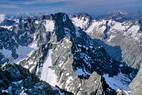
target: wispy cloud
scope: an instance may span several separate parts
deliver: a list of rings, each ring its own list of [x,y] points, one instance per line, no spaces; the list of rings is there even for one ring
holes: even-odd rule
[[[37,4],[56,4],[62,2],[67,2],[67,0],[57,0],[59,1],[55,0],[33,0],[35,1],[32,0],[30,1],[25,1],[20,3],[23,4],[30,5],[34,4],[32,5]]]
[[[19,6],[15,5],[0,5],[1,8],[21,8]]]
[[[23,2],[23,4],[30,5],[39,3],[35,1],[30,1],[28,2]]]

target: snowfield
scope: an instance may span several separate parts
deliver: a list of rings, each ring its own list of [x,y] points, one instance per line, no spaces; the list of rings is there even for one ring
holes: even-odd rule
[[[27,58],[30,57],[33,52],[33,51],[37,49],[37,46],[35,42],[32,43],[28,46],[19,46],[17,50],[16,51],[17,55],[18,53],[18,58],[13,60],[14,63],[18,63],[19,62],[22,60]]]
[[[8,58],[10,62],[13,62],[18,64],[19,61],[20,63],[20,61],[25,59],[29,57],[30,56],[32,56],[30,55],[34,52],[33,51],[37,49],[37,46],[35,42],[32,43],[28,46],[19,46],[16,50],[16,54],[18,54],[18,58],[16,59],[15,60],[12,56],[12,54],[11,50],[8,50],[4,49],[0,50],[0,54],[1,53],[6,57],[4,58]]]
[[[53,21],[54,20],[46,20],[44,25],[46,29],[47,32],[51,31],[50,32],[54,30],[55,25]]]
[[[52,59],[51,56],[52,52],[51,48],[48,52],[48,54],[46,59],[44,63],[43,62],[43,67],[41,73],[41,78],[40,79],[47,82],[48,83],[53,86],[56,86],[57,84],[57,76],[52,68]]]
[[[103,76],[105,79],[107,84],[113,89],[118,90],[116,91],[123,90],[124,91],[126,95],[130,95],[130,90],[129,86],[128,86],[131,81],[130,79],[123,74],[121,73],[120,72],[117,76],[109,77],[108,74],[104,74]]]

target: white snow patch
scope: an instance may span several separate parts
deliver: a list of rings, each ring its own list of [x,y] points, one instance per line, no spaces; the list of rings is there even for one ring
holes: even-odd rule
[[[110,35],[109,39],[108,40],[109,43],[113,38],[117,37],[114,35]]]
[[[141,33],[138,33],[139,30],[140,30],[140,26],[139,25],[132,25],[132,23],[131,22],[123,22],[124,23],[116,22],[114,23],[114,25],[111,27],[111,29],[110,29],[110,33],[114,33],[118,31],[123,33],[124,36],[129,36],[132,37],[134,40],[138,41],[142,35]],[[132,26],[131,25],[132,25]],[[131,26],[131,27],[130,26]]]
[[[136,31],[136,33],[140,30],[140,26],[138,25],[134,25],[127,31],[134,31],[131,33],[135,33]]]
[[[37,46],[37,44],[38,43],[34,42],[30,44],[29,47],[35,49],[39,48]]]
[[[9,30],[13,30],[12,29],[13,26],[8,26],[4,25],[6,26],[0,26],[1,27]]]
[[[67,91],[70,91],[71,87],[71,82],[73,81],[73,77],[71,76],[69,76],[66,82],[65,89],[66,87]]]
[[[40,79],[47,82],[48,83],[53,86],[56,86],[57,84],[57,75],[56,75],[54,70],[50,67],[52,67],[52,59],[51,58],[52,50],[51,48],[48,52],[48,54],[47,58],[43,64],[43,67],[41,73],[41,78]]]
[[[1,53],[7,58],[12,58],[12,52],[10,50],[2,49],[1,51],[0,49],[0,53]]]
[[[105,78],[106,82],[112,89],[119,90],[120,89],[124,91],[125,92],[130,92],[130,90],[129,86],[128,86],[131,80],[123,74],[121,73],[120,72],[117,76],[109,77],[108,74],[104,74],[103,77]],[[128,95],[129,95],[129,94],[128,93]]]
[[[39,21],[37,20],[35,20],[35,24],[39,24]]]
[[[138,31],[140,30],[140,26],[138,25],[134,25],[128,30],[128,34],[126,35],[131,35],[131,37],[135,40],[139,40],[141,35],[137,35],[139,34]]]
[[[113,21],[114,26],[111,27],[110,31],[116,30],[120,31],[124,31],[129,28],[129,25],[122,25],[125,23],[121,23],[119,22]]]
[[[18,24],[19,23],[19,19],[12,19]]]
[[[84,76],[89,74],[90,75],[86,70],[81,70],[83,69],[79,68],[74,72],[78,75],[84,75]]]
[[[66,82],[67,84],[71,83],[69,82],[73,80],[72,76],[69,76]]]
[[[54,22],[51,20],[45,20],[45,24],[44,25],[46,29],[46,31],[53,31],[55,26]]]
[[[86,31],[86,33],[90,33],[94,31],[97,31],[99,33],[104,33],[105,29],[106,31],[106,25],[105,27],[106,23],[106,20],[96,21],[94,19],[91,25]]]
[[[100,29],[100,31],[104,32],[106,30],[106,26],[102,26]]]
[[[125,94],[126,95],[130,95],[131,93],[131,91],[127,91],[123,90]],[[120,89],[117,89],[117,93],[121,91]]]
[[[131,91],[125,91],[124,89],[124,93],[127,95],[131,95]]]
[[[17,63],[26,58],[30,57],[31,55],[34,51],[35,50],[37,49],[37,44],[34,42],[28,46],[19,46],[17,50],[16,51],[17,55],[18,53],[18,58],[13,60],[13,62]]]
[[[123,64],[118,65],[121,67],[123,67]]]
[[[96,23],[95,22],[97,21],[93,20],[91,27],[90,25],[89,27],[86,31],[86,33],[89,33],[93,31],[95,27]]]
[[[77,25],[75,26],[82,28],[80,29],[84,29],[88,26],[89,22],[89,19],[84,17],[80,18],[75,17],[71,19],[73,20],[72,21],[74,25]]]
[[[66,40],[65,38],[66,43],[70,43],[70,40],[66,38]]]
[[[19,46],[17,50],[16,51],[17,55],[18,53],[18,58],[14,60],[14,62],[18,62],[22,59],[24,59],[28,57],[28,54],[34,49],[24,46]]]

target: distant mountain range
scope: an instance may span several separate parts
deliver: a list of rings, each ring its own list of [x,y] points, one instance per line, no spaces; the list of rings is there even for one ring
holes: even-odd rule
[[[129,13],[121,11],[116,11],[118,12],[109,12],[108,14],[97,17],[97,19],[111,19],[117,21],[122,22],[126,20],[142,20],[142,12],[133,13]]]

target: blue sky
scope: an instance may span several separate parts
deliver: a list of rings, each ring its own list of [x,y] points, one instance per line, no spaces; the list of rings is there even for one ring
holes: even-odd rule
[[[142,12],[142,0],[0,0],[0,13],[12,14],[19,13],[49,13],[62,12],[71,13],[86,12],[92,15],[98,15],[107,13],[111,11],[111,12],[116,11],[136,12]]]

